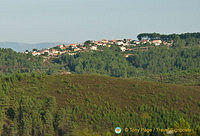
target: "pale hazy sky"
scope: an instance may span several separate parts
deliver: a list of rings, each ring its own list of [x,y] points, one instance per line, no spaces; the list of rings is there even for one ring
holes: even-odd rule
[[[74,41],[84,41],[89,39],[94,40],[99,40],[104,38],[108,39],[127,38],[135,39],[138,34],[144,32],[176,33],[191,32],[200,32],[200,0],[0,0],[0,41],[34,42],[45,42]]]

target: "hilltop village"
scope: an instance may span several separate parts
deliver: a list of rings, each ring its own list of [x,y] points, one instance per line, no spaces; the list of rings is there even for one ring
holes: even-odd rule
[[[33,56],[41,55],[45,57],[55,57],[62,54],[67,53],[70,55],[74,55],[79,52],[85,52],[93,50],[94,51],[98,51],[99,49],[99,47],[112,47],[110,46],[117,45],[120,49],[121,51],[126,53],[128,53],[124,56],[127,57],[132,54],[129,53],[135,50],[142,49],[143,51],[148,49],[149,48],[157,46],[165,46],[169,47],[172,46],[173,41],[169,42],[167,42],[160,40],[150,40],[144,39],[139,41],[139,40],[126,39],[120,40],[108,40],[104,39],[100,41],[94,41],[90,40],[83,42],[85,43],[73,44],[65,44],[57,45],[54,47],[47,49],[40,50],[34,49],[31,52]],[[22,53],[28,54],[29,52],[27,51],[25,52]]]

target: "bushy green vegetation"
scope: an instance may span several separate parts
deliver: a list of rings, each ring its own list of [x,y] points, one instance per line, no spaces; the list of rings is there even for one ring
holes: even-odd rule
[[[193,48],[174,48],[176,49],[170,48],[165,47],[167,48],[161,47],[163,48],[156,48],[150,49],[147,51],[146,52],[142,51],[135,52],[135,55],[129,58],[128,60],[133,63],[133,65],[137,68],[141,68],[146,72],[155,74],[162,73],[166,73],[180,71],[188,71],[192,73],[199,72],[200,70],[200,49],[199,47]]]
[[[174,83],[185,82],[191,85],[199,85],[200,83],[197,77],[199,77],[200,73],[200,44],[199,33],[174,34],[170,35],[162,35],[154,33],[152,34],[143,34],[138,35],[139,39],[145,38],[152,39],[160,39],[164,40],[173,41],[173,47],[166,47],[162,46],[150,48],[147,51],[137,50],[130,51],[128,52],[135,55],[127,58],[124,57],[125,53],[120,51],[120,49],[116,46],[112,46],[111,48],[105,47],[99,47],[99,51],[95,51],[83,52],[79,53],[74,56],[71,56],[67,54],[63,54],[58,57],[52,58],[44,58],[36,56],[35,57],[30,54],[25,54],[17,53],[9,49],[0,49],[0,71],[5,74],[9,73],[18,72],[44,72],[48,74],[51,74],[63,72],[68,72],[81,74],[85,73],[90,74],[98,74],[112,76],[117,77],[132,78],[136,78],[148,80]]]
[[[175,34],[167,34],[151,33],[142,33],[137,36],[138,39],[140,40],[144,39],[155,40],[159,40],[157,39],[164,41],[173,41],[177,42],[177,41],[179,42],[181,40],[186,42],[186,45],[191,45],[195,44],[194,45],[199,42],[200,38],[200,32],[195,32],[197,33],[191,33]]]
[[[43,59],[40,57],[35,57],[31,54],[26,54],[18,53],[12,50],[13,49],[8,49],[0,48],[0,72],[6,73],[10,73],[18,71],[21,72],[29,72],[38,70],[42,70]]]
[[[73,73],[77,73],[82,74],[82,73],[95,74],[102,74],[116,77],[135,78],[158,81],[174,83],[180,83],[196,85],[200,84],[199,80],[200,70],[200,47],[184,48],[178,48],[158,47],[152,48],[147,51],[139,51],[133,52],[134,56],[132,56],[126,59],[123,57],[123,53],[113,49],[114,48],[105,48],[103,53],[98,51],[92,52],[81,53],[74,56],[70,56],[66,54],[61,56],[61,58],[54,59],[54,62],[60,65],[62,65]]]
[[[108,75],[118,77],[127,77],[129,73],[127,73],[131,71],[131,66],[125,58],[123,53],[120,52],[118,47],[115,46],[111,48],[102,48],[103,51],[94,51],[90,52],[80,53],[74,56],[70,56],[66,54],[61,56],[61,58],[58,58],[54,59],[54,62],[62,65],[65,65],[71,72],[81,74],[83,73],[100,74]]]
[[[0,92],[0,111],[1,109],[0,120],[1,124],[0,131],[1,135],[11,135],[30,136],[39,135],[54,136],[52,135],[62,136],[73,135],[71,136],[85,135],[89,136],[108,135],[114,135],[114,127],[119,126],[122,128],[128,127],[137,128],[173,128],[187,124],[187,127],[193,130],[193,135],[199,135],[200,110],[199,103],[200,95],[199,97],[200,87],[189,87],[178,85],[165,84],[149,82],[143,82],[137,80],[114,78],[104,76],[86,75],[49,75],[33,73],[31,74],[15,74],[1,77]],[[123,135],[129,134],[124,132],[123,132]],[[181,125],[180,121],[184,122]]]

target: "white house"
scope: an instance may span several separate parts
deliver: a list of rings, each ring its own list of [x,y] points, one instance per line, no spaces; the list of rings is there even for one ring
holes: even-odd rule
[[[93,50],[97,50],[97,46],[91,46],[90,49]]]
[[[65,46],[63,45],[57,45],[57,47],[61,48]]]
[[[154,40],[151,42],[157,46],[158,46],[163,42],[160,40]]]
[[[33,56],[40,55],[42,54],[39,52],[34,51],[33,53],[32,51],[32,54]]]
[[[126,49],[127,48],[123,46],[119,48],[122,49],[120,50],[124,52]]]
[[[124,45],[124,42],[121,40],[119,40],[115,42],[117,43],[115,44],[120,45]]]

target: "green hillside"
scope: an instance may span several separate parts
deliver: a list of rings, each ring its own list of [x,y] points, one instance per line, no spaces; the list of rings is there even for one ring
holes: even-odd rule
[[[31,73],[29,72],[45,73],[49,75],[62,73],[85,74],[97,74],[115,77],[131,78],[136,79],[148,81],[165,83],[182,84],[190,86],[199,86],[200,84],[200,33],[171,34],[167,35],[160,34],[156,33],[143,33],[138,35],[138,40],[147,39],[151,41],[157,39],[164,41],[160,46],[153,46],[149,43],[143,43],[140,45],[127,45],[126,48],[131,49],[124,52],[120,49],[121,46],[114,44],[110,47],[98,46],[98,51],[89,50],[78,52],[73,55],[68,54],[69,49],[65,49],[66,53],[60,54],[57,56],[45,56],[48,55],[33,56],[31,52],[27,53],[22,53],[16,52],[11,49],[0,48],[0,75],[8,75],[16,72],[19,73]],[[84,47],[90,48],[93,44],[89,45],[86,40],[83,44]],[[171,44],[169,47],[163,44],[167,42]],[[145,47],[145,50],[141,49],[141,47]],[[130,42],[134,44],[134,40]],[[57,49],[62,50],[58,46]]]
[[[32,73],[34,74],[14,74],[7,76],[1,76],[0,89],[0,132],[2,136],[12,135],[29,136],[69,136],[67,135],[78,136],[84,135],[88,136],[92,135],[96,136],[101,135],[114,135],[114,128],[119,126],[123,129],[127,127],[136,128],[159,128],[163,129],[168,128],[174,128],[183,129],[191,128],[193,133],[188,135],[200,135],[200,86],[188,86],[169,84],[165,84],[154,82],[150,82],[128,79],[94,75],[47,75]],[[141,133],[141,135],[163,135],[155,131],[150,134]],[[130,134],[123,132],[123,136]]]

